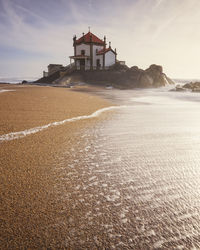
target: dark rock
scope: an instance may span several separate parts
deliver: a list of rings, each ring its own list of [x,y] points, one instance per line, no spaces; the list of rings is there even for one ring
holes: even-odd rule
[[[28,83],[25,79],[24,81],[23,79],[22,84],[24,84]]]
[[[183,88],[190,90],[192,90],[192,92],[200,92],[200,82],[190,82],[192,83],[188,83],[183,86]]]
[[[138,68],[138,66],[131,66],[133,67],[129,68],[129,71],[132,72],[136,72],[143,71],[143,70]]]
[[[138,87],[145,88],[154,87],[154,82],[153,77],[149,74],[145,72],[143,72],[140,76],[138,83],[139,83],[138,86]]]
[[[172,85],[176,83],[165,74],[165,78],[167,79],[168,84],[172,84]]]
[[[168,82],[164,73],[163,74],[163,70],[162,66],[156,65],[154,64],[149,67],[149,68],[145,70],[145,72],[148,76],[149,81],[150,85],[150,86],[155,87],[159,87],[164,86],[169,83]]]
[[[52,82],[60,78],[60,72],[58,71],[54,73],[49,76],[45,77],[43,77],[35,81],[35,83],[54,83]]]
[[[192,87],[191,83],[188,83],[184,85],[183,88],[190,89],[192,89]]]
[[[154,88],[164,86],[168,84],[174,84],[174,82],[163,73],[162,66],[157,65],[153,64],[148,69],[144,70],[141,69],[136,66],[130,68],[125,65],[121,65],[120,63],[116,63],[116,64],[110,67],[109,70],[79,71],[68,72],[60,74],[59,71],[55,73],[48,77],[44,77],[36,81],[37,82],[50,83],[54,83],[63,85],[67,85],[73,82],[83,82],[92,84],[103,85],[101,86],[111,85],[116,88],[122,89],[143,88]]]
[[[129,68],[127,65],[123,65],[118,62],[117,62],[109,68],[109,70],[124,71],[128,70]]]

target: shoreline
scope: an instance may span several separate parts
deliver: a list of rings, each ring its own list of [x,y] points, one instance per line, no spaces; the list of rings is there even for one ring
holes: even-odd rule
[[[1,143],[0,158],[0,173],[1,179],[0,186],[1,192],[0,207],[1,219],[3,226],[0,230],[0,237],[1,247],[5,249],[14,248],[29,248],[62,247],[62,237],[66,229],[64,226],[59,231],[52,229],[52,225],[56,224],[60,213],[63,211],[62,203],[59,198],[54,187],[60,184],[57,175],[57,166],[62,159],[63,152],[68,153],[73,146],[78,141],[81,149],[83,140],[82,135],[84,130],[93,126],[98,122],[109,118],[110,114],[102,113],[102,115],[89,120],[81,120],[71,123],[66,123],[62,125],[54,127],[50,127],[38,133],[31,134],[23,138],[9,141],[5,141]],[[0,107],[1,135],[9,132],[18,131],[36,126],[41,126],[53,121],[58,121],[64,118],[71,118],[80,115],[89,115],[99,109],[108,107],[113,104],[103,99],[89,94],[74,92],[70,90],[65,90],[58,88],[18,85],[10,85],[5,89],[13,89],[16,91],[4,92],[0,93]],[[69,171],[68,162],[64,171]],[[70,153],[67,159],[70,161]]]
[[[1,118],[0,135],[21,131],[34,128],[40,126],[44,126],[50,123],[57,122],[67,119],[85,115],[90,115],[99,109],[104,108],[109,106],[113,106],[113,104],[104,99],[95,96],[88,93],[76,93],[70,89],[64,89],[51,87],[23,85],[9,85],[3,85],[3,88],[0,84],[0,90],[7,90],[0,93],[1,97],[0,102],[1,107],[0,110]]]

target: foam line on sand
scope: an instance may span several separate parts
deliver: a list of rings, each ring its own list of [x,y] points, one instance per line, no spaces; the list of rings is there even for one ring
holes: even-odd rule
[[[102,113],[107,111],[121,108],[123,106],[112,106],[104,108],[103,108],[96,111],[89,115],[78,116],[76,117],[66,119],[61,121],[50,123],[46,125],[36,127],[17,132],[13,132],[6,134],[0,136],[0,142],[7,141],[9,141],[25,137],[25,136],[39,132],[50,127],[61,125],[68,122],[74,122],[80,120],[89,119],[97,117]]]
[[[7,92],[14,91],[16,90],[10,90],[4,89],[0,89],[0,93]]]

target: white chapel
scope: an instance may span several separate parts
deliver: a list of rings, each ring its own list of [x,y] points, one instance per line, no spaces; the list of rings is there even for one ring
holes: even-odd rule
[[[73,38],[74,55],[70,57],[70,65],[72,58],[74,61],[76,70],[100,70],[107,69],[111,66],[116,63],[117,57],[116,48],[114,51],[111,47],[111,43],[109,41],[109,46],[107,49],[106,44],[106,37],[102,40],[89,31],[87,34],[83,34],[78,40],[75,35]]]

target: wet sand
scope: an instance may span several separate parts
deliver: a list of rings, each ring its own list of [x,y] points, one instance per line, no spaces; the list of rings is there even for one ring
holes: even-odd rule
[[[63,209],[63,205],[55,192],[55,186],[60,180],[56,178],[57,173],[56,168],[59,163],[61,153],[69,151],[78,140],[81,148],[81,140],[80,135],[82,130],[92,126],[102,119],[107,117],[106,113],[100,116],[94,119],[78,121],[50,128],[23,138],[0,143],[0,188],[1,192],[0,207],[0,248],[3,249],[35,248],[40,249],[49,247],[55,248],[66,247],[65,241],[67,228],[63,226],[55,227],[60,216],[62,217]],[[3,89],[14,91],[4,92],[0,92],[0,135],[44,125],[48,123],[82,115],[88,115],[97,110],[112,104],[100,98],[90,95],[81,93],[73,92],[67,89],[33,86],[9,85],[0,85],[0,91]],[[67,162],[71,157],[69,153]]]
[[[0,231],[2,249],[16,249],[20,248],[41,249],[170,249],[200,249],[200,174],[199,170],[200,150],[199,138],[200,134],[200,119],[198,119],[200,98],[200,94],[188,93],[173,93],[164,88],[158,89],[121,91],[115,90],[110,91],[90,89],[94,94],[101,95],[119,104],[117,110],[112,115],[108,112],[101,114],[98,119],[84,120],[72,123],[67,123],[62,126],[52,127],[39,133],[33,134],[18,140],[8,141],[1,144],[1,166],[0,170],[1,200],[0,209],[1,233]],[[89,92],[85,86],[80,92]],[[7,161],[7,165],[2,165],[3,161]],[[81,94],[73,91],[75,96]],[[95,101],[101,99],[93,97]],[[86,97],[86,93],[80,93]]]
[[[88,115],[98,109],[111,105],[111,104],[100,98],[97,98],[91,95],[83,94],[75,92],[65,88],[43,87],[39,86],[19,85],[6,85],[0,84],[0,91],[5,90],[9,92],[2,92],[0,98],[0,116],[1,118],[0,135],[12,132],[20,131],[22,130],[44,125],[56,121],[60,121],[65,119],[82,115]]]
[[[156,90],[139,90],[137,99],[134,91],[125,91],[118,93],[118,99],[124,99],[124,103],[129,103],[107,121],[98,124],[84,133],[84,145],[81,150],[77,148],[71,152],[70,172],[63,171],[66,165],[65,160],[67,156],[63,155],[58,171],[58,176],[64,180],[57,188],[58,193],[64,204],[68,204],[72,209],[73,213],[63,214],[62,220],[67,226],[68,230],[67,247],[74,249],[200,249],[200,179],[199,164],[200,154],[199,148],[200,122],[198,118],[200,95],[191,93],[172,93],[162,89]],[[116,99],[117,91],[109,92]],[[69,180],[72,185],[68,187]],[[82,158],[77,157],[81,154]]]

